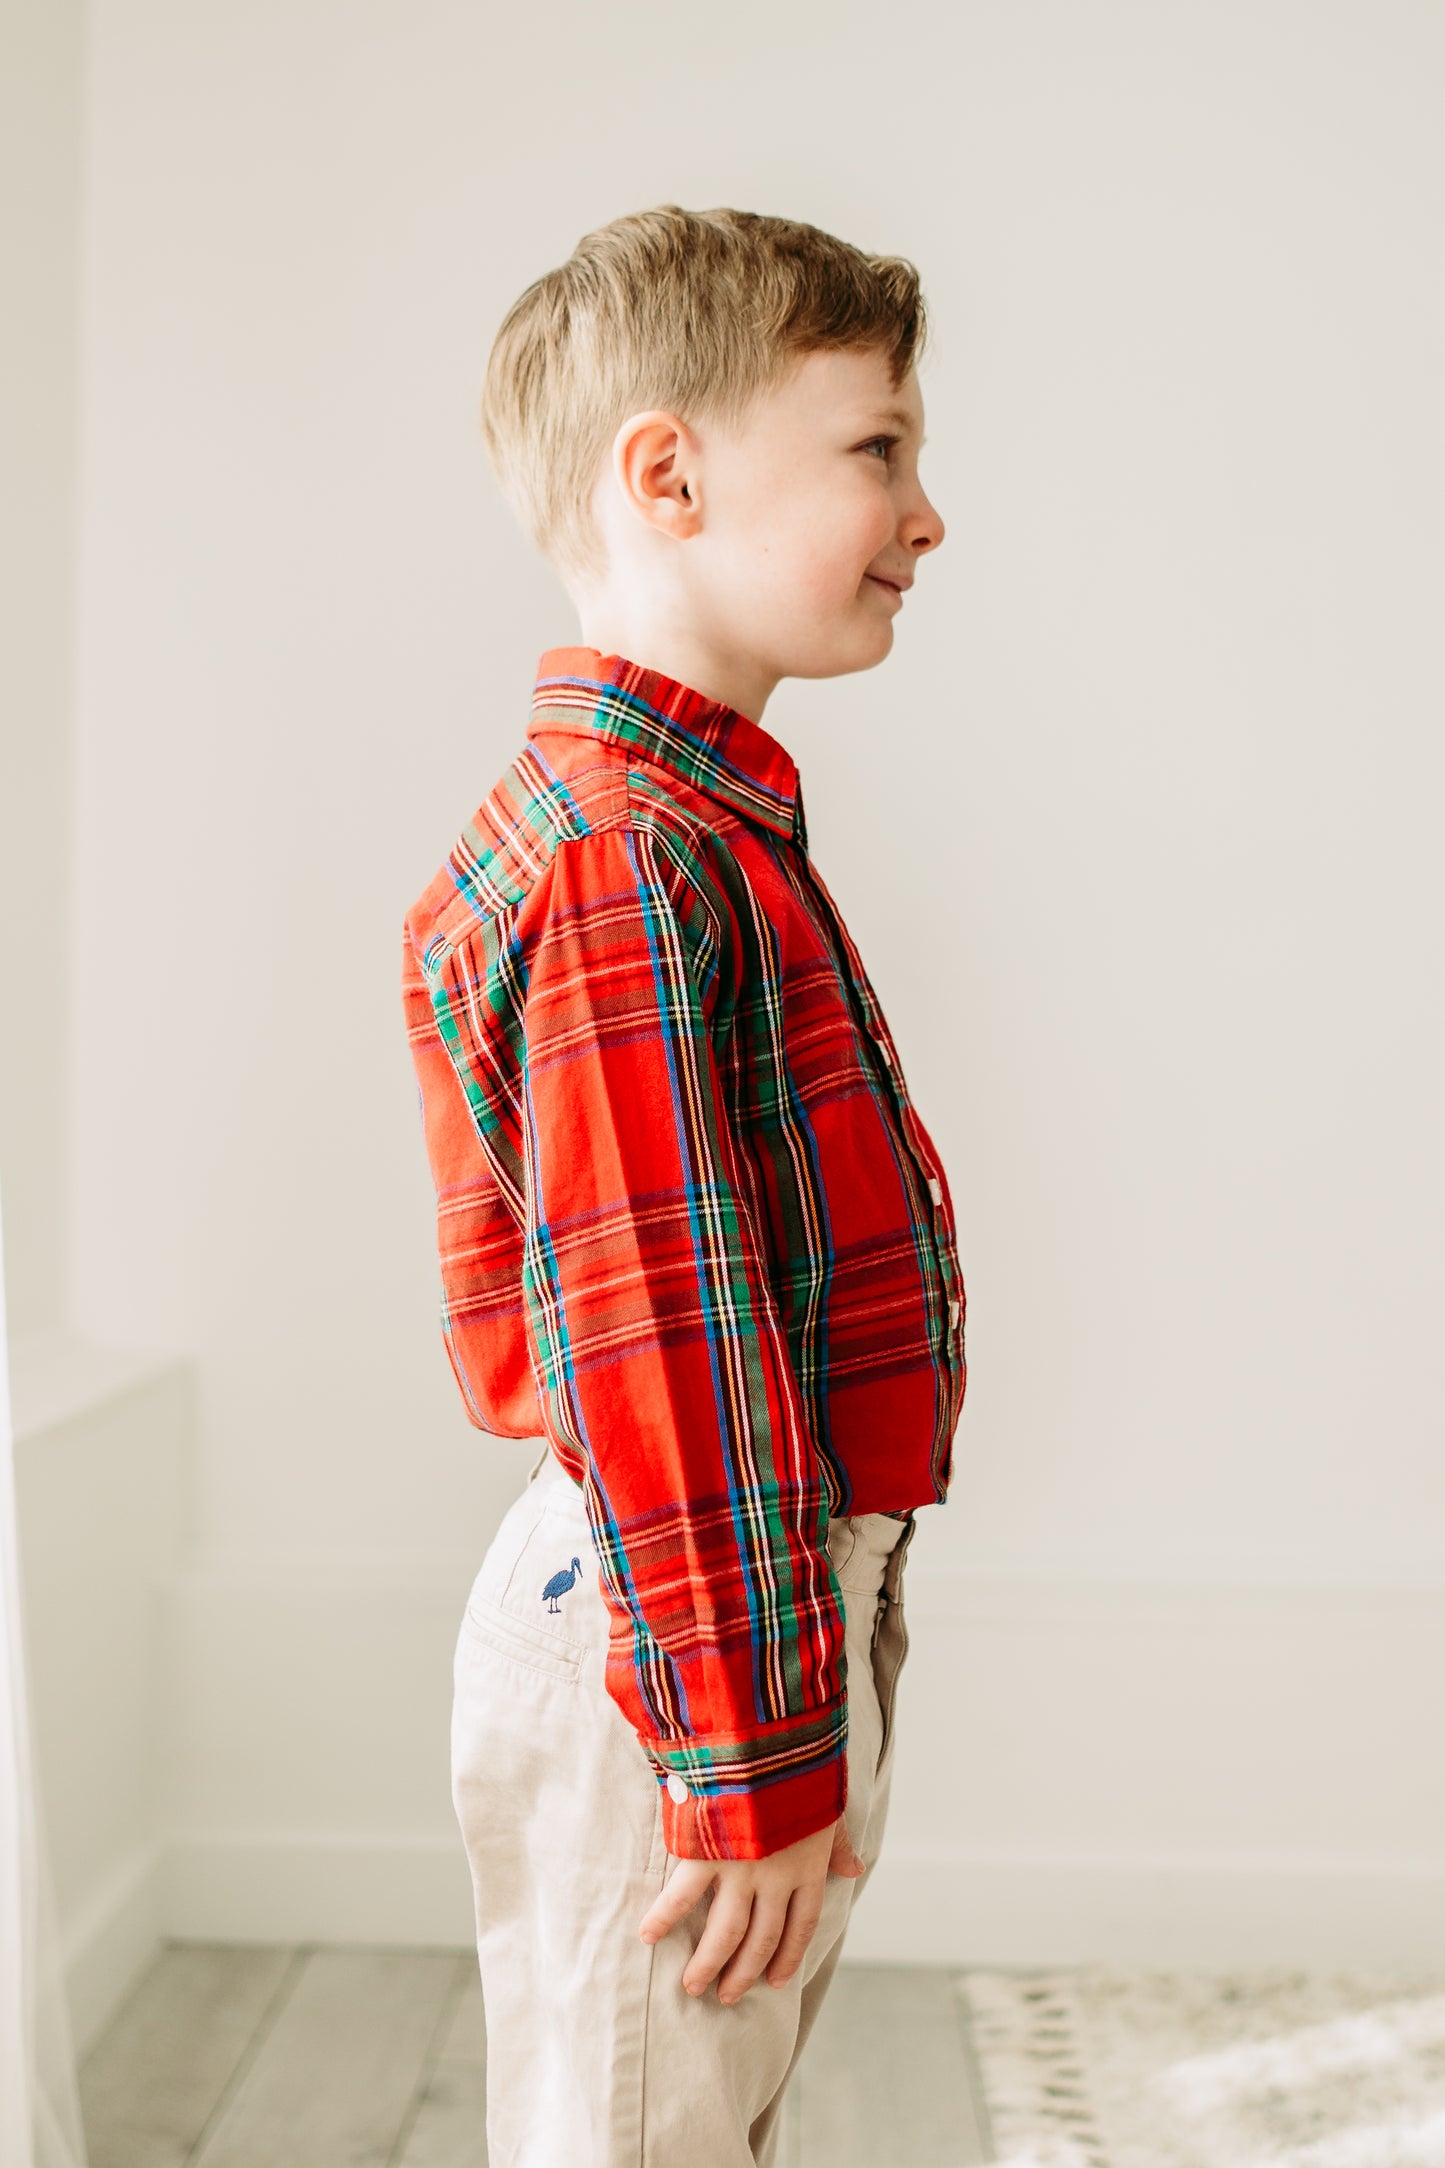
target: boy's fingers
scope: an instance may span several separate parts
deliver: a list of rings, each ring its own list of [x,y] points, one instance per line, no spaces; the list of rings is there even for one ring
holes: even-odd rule
[[[682,1975],[684,1987],[693,1994],[701,1993],[741,1944],[748,1931],[752,1910],[752,1894],[723,1888],[714,1899],[703,1934]]]
[[[679,1864],[664,1889],[638,1924],[641,1940],[652,1942],[662,1938],[688,1913],[705,1893],[716,1874],[716,1864],[703,1861],[686,1861]]]
[[[769,1984],[776,1988],[786,1985],[800,1964],[819,1922],[823,1906],[822,1893],[800,1887],[795,1891],[789,1906],[784,1929],[767,1970]]]
[[[734,2004],[754,1986],[777,1948],[786,1925],[786,1903],[774,1899],[766,1904],[760,1896],[754,1902],[750,1926],[718,1981],[718,1999],[723,2004]]]

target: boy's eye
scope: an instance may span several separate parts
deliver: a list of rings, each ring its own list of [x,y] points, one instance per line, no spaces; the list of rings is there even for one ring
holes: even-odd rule
[[[883,446],[885,459],[889,449],[900,440],[895,436],[885,435],[874,438],[858,448],[868,452],[878,445]]]

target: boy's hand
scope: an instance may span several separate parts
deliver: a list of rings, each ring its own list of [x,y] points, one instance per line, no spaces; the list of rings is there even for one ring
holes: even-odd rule
[[[866,1866],[850,1845],[843,1816],[836,1823],[760,1860],[681,1860],[661,1895],[644,1917],[639,1932],[645,1944],[659,1940],[689,1913],[713,1883],[717,1885],[706,1928],[682,1976],[687,1991],[699,1995],[725,1964],[717,1990],[722,2004],[736,2003],[768,1967],[769,1984],[780,1988],[792,1978],[818,1925],[828,1872],[855,1878]]]

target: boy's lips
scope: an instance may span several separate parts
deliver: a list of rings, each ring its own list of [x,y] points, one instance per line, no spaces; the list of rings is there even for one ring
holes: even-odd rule
[[[897,595],[901,602],[903,590],[912,584],[911,580],[907,581],[892,580],[884,576],[869,574],[866,577],[889,592]]]

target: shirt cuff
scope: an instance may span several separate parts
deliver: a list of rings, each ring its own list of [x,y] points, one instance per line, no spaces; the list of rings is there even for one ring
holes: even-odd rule
[[[837,1822],[847,1799],[847,1699],[832,1708],[763,1732],[730,1739],[715,1736],[683,1743],[644,1743],[659,1781],[665,1849],[675,1857],[691,1859],[762,1858]]]

